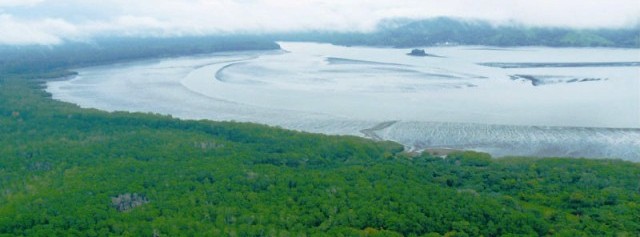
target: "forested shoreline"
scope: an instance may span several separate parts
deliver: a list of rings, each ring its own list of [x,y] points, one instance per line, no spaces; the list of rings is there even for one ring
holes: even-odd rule
[[[312,134],[247,123],[182,120],[158,114],[99,111],[53,100],[42,88],[42,80],[28,79],[47,77],[84,63],[69,62],[49,68],[27,63],[18,65],[22,70],[0,73],[0,236],[510,236],[633,236],[640,231],[640,164],[620,160],[516,157],[495,159],[484,153],[468,152],[453,153],[444,158],[404,152],[401,145],[391,142],[377,142],[358,137]]]
[[[232,51],[261,50],[276,50],[281,48],[275,41],[257,36],[241,36],[232,35],[228,36],[202,36],[162,38],[143,38],[125,37],[101,38],[86,42],[68,42],[57,45],[0,46],[0,75],[15,77],[30,78],[46,77],[53,78],[74,74],[68,70],[73,68],[100,65],[137,60],[184,56]]]
[[[445,159],[424,154],[415,156],[403,153],[400,145],[388,142],[375,142],[360,138],[309,134],[244,123],[197,121],[184,121],[161,115],[119,112],[107,113],[51,100],[34,81],[3,77],[0,86],[0,188],[0,236],[78,235],[93,236],[121,235],[126,236],[227,235],[250,236],[318,235],[323,236],[491,236],[513,234],[574,236],[631,235],[640,231],[637,218],[640,213],[639,164],[617,160],[599,160],[556,158],[491,158],[485,154],[471,152],[451,154]]]

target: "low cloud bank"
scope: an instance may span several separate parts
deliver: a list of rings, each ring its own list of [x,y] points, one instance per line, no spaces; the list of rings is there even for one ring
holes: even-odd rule
[[[121,0],[87,1],[77,0],[0,0],[0,45],[24,45],[35,44],[50,45],[68,41],[85,41],[95,37],[112,36],[135,36],[154,37],[189,36],[238,33],[271,33],[312,30],[347,32],[366,32],[374,30],[381,20],[393,18],[421,19],[442,16],[470,19],[482,19],[498,24],[520,24],[532,26],[572,27],[581,28],[616,28],[637,26],[640,21],[640,4],[633,0],[602,1],[598,0],[564,1],[543,0],[539,1],[517,0],[507,2],[498,0],[471,1],[455,0],[450,1],[422,0],[395,1],[391,0],[355,0],[351,1],[327,0],[294,1],[278,0],[186,0],[182,1],[154,0],[127,1]]]

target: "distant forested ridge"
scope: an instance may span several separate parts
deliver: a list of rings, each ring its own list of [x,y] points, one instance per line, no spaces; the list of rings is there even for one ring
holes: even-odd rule
[[[535,27],[513,24],[495,25],[486,21],[474,20],[462,20],[443,17],[430,19],[420,20],[393,19],[380,22],[376,30],[368,33],[311,32],[304,32],[287,34],[279,37],[290,40],[319,41],[342,45],[357,45],[403,47],[408,47],[442,45],[483,45],[508,47],[513,46],[540,46],[563,47],[640,47],[640,25],[632,26],[625,28],[578,29],[555,27]]]
[[[408,20],[394,19],[381,21],[375,31],[366,33],[326,31],[318,32],[298,32],[263,34],[243,34],[219,36],[188,36],[169,38],[142,38],[128,37],[92,39],[86,42],[69,41],[58,45],[34,45],[20,46],[0,45],[0,74],[25,77],[37,73],[40,77],[46,74],[50,77],[64,76],[72,73],[67,70],[71,67],[79,67],[150,58],[170,57],[228,51],[281,49],[275,41],[302,41],[323,42],[348,46],[353,45],[395,47],[410,47],[444,45],[534,46],[573,47],[640,47],[640,25],[634,27],[615,29],[581,29],[530,27],[520,25],[493,25],[489,22],[452,19],[443,17],[423,20]]]
[[[103,38],[95,39],[89,42],[66,42],[62,44],[49,46],[40,45],[18,46],[0,46],[0,74],[9,75],[21,75],[39,73],[48,73],[52,76],[60,76],[67,69],[71,67],[78,67],[112,63],[123,61],[153,58],[171,57],[227,51],[258,50],[280,49],[279,45],[271,40],[256,36],[204,36],[202,37],[149,38]]]

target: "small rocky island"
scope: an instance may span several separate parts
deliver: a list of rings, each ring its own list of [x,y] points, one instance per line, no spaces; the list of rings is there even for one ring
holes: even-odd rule
[[[415,56],[428,56],[425,51],[426,50],[420,49],[414,49],[409,53],[406,55]]]
[[[424,49],[414,49],[409,53],[407,53],[407,55],[412,56],[420,57],[424,57],[428,56],[431,57],[442,57],[440,56],[426,53]]]

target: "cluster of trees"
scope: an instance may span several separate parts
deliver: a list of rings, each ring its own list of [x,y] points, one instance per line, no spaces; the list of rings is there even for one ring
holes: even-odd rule
[[[640,164],[616,160],[509,158],[494,159],[486,154],[472,152],[454,153],[444,159],[426,154],[406,154],[400,145],[390,142],[377,142],[354,137],[310,134],[244,123],[178,120],[164,115],[119,112],[111,113],[81,108],[49,99],[34,81],[1,77],[0,82],[0,236],[184,236],[489,236],[510,235],[607,236],[611,235],[630,236],[640,233]]]
[[[579,29],[555,27],[532,27],[514,24],[496,25],[480,20],[462,20],[444,17],[425,19],[426,20],[405,20],[393,19],[381,22],[375,31],[366,33],[314,32],[295,33],[284,35],[285,39],[328,42],[341,45],[359,45],[405,47],[415,47],[447,44],[462,45],[517,46],[585,47],[640,47],[640,25],[626,28],[614,29]]]

